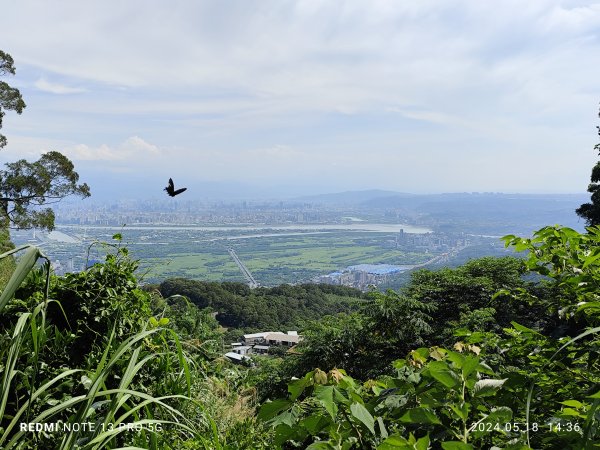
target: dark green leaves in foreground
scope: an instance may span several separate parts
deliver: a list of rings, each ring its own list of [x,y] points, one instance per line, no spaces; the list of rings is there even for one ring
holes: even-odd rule
[[[430,444],[430,436],[434,435],[443,442],[443,448],[454,449],[476,448],[472,445],[486,445],[494,434],[501,436],[504,424],[512,419],[513,413],[509,407],[494,408],[486,399],[494,397],[502,388],[507,379],[493,378],[494,373],[477,355],[480,349],[474,345],[465,344],[457,346],[461,351],[453,351],[437,347],[429,349],[423,348],[413,351],[406,360],[395,361],[396,376],[360,384],[340,370],[335,369],[327,373],[317,369],[289,384],[290,400],[281,399],[263,404],[259,416],[275,427],[279,443],[291,440],[313,448],[428,449]]]

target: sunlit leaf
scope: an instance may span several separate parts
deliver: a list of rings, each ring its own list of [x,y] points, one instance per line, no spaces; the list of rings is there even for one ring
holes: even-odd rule
[[[374,424],[374,418],[370,413],[362,404],[358,403],[353,403],[350,407],[351,412],[352,416],[357,419],[366,426],[373,435],[375,435]]]

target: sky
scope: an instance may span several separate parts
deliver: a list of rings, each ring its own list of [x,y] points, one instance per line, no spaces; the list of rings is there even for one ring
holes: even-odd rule
[[[209,189],[235,190],[244,195],[259,192],[273,197],[367,189],[382,189],[415,193],[468,192],[584,193],[597,156],[600,92],[600,2],[548,0],[463,1],[459,0],[313,0],[299,1],[277,0],[106,0],[101,2],[21,0],[2,4],[0,18],[0,48],[14,57],[17,74],[2,79],[20,90],[28,106],[21,116],[7,112],[2,129],[9,143],[0,153],[0,163],[22,158],[34,159],[45,151],[59,150],[72,159],[83,181],[89,182],[94,197],[116,191],[147,199],[160,196],[169,176],[177,186],[189,186],[188,197],[201,199]]]

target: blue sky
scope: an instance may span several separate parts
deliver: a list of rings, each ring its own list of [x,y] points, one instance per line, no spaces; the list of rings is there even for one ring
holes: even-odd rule
[[[149,198],[162,195],[161,189],[170,175],[182,186],[232,182],[273,191],[277,195],[379,188],[413,193],[472,191],[517,192],[584,192],[595,160],[600,92],[600,2],[536,0],[477,1],[285,0],[177,1],[138,0],[93,2],[69,1],[54,2],[21,0],[4,4],[0,15],[1,49],[13,55],[18,75],[4,80],[21,89],[28,107],[21,116],[6,114],[3,131],[10,144],[0,153],[0,162],[34,157],[47,150],[61,150],[73,160],[84,181],[90,180],[93,193],[101,194],[108,184],[129,189],[135,183]],[[202,199],[202,193],[191,189],[187,194]]]

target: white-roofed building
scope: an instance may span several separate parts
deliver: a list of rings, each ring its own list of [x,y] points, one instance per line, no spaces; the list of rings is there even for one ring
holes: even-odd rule
[[[301,338],[297,333],[293,334],[277,332],[273,332],[268,334],[264,337],[265,344],[270,345],[286,345],[290,347],[294,345],[298,344]]]
[[[264,332],[251,334],[247,334],[243,336],[244,343],[247,345],[250,345],[263,341],[266,335],[273,333],[275,333],[271,331],[267,331],[269,332]]]
[[[294,347],[302,338],[297,331],[289,331],[285,333],[278,331],[268,331],[259,333],[247,334],[243,336],[242,342],[235,342],[231,344],[231,351],[225,355],[232,361],[239,362],[244,358],[249,359],[252,354],[260,354],[264,355],[269,354],[269,350],[271,346],[284,347]]]
[[[224,356],[233,362],[237,363],[241,363],[247,360],[250,360],[250,358],[244,355],[241,355],[237,353],[233,352],[229,352],[224,355]]]

